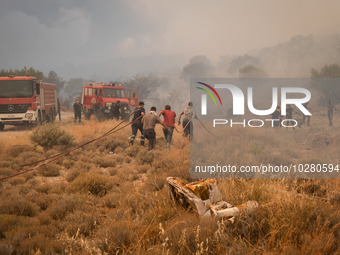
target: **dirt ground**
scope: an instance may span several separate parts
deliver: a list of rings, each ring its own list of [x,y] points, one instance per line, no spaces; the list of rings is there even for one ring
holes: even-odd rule
[[[25,132],[32,130],[33,127],[35,127],[35,125],[25,126],[21,126],[5,125],[4,131],[2,132],[0,132],[0,138],[5,137],[9,137],[7,138],[14,137],[21,135]],[[67,123],[73,120],[73,112],[69,111],[62,111],[61,113],[62,121],[60,122],[64,123]],[[57,115],[56,123],[57,122],[59,122],[59,119]],[[7,132],[10,131],[12,132]]]

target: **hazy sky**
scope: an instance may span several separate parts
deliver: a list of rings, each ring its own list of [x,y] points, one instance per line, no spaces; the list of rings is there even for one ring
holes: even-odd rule
[[[271,46],[288,40],[295,35],[324,34],[339,33],[340,23],[340,1],[333,0],[178,0],[40,0],[1,0],[0,15],[0,68],[12,68],[33,67],[46,72],[53,70],[63,77],[67,78],[81,76],[85,78],[103,75],[130,75],[139,72],[180,68],[194,55],[205,55],[216,62],[219,56],[225,55],[244,54],[251,50]]]

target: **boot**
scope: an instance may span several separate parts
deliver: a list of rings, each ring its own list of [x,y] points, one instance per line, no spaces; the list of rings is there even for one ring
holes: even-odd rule
[[[132,146],[134,143],[135,136],[134,135],[130,137],[130,142],[128,143]]]

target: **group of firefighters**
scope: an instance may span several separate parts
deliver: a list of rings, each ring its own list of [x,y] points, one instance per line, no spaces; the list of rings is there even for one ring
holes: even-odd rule
[[[139,106],[135,109],[133,117],[131,126],[132,130],[132,135],[130,138],[130,145],[133,145],[135,139],[138,131],[139,130],[141,134],[140,144],[144,146],[145,138],[149,140],[148,151],[150,151],[155,147],[156,141],[155,125],[160,123],[163,127],[163,131],[165,139],[165,144],[166,148],[169,148],[172,138],[175,127],[175,123],[176,113],[172,111],[170,105],[166,105],[164,109],[157,114],[156,111],[156,107],[152,106],[147,114],[145,111],[144,106],[144,102],[139,102]],[[196,114],[192,107],[192,103],[190,101],[188,105],[179,115],[178,124],[179,126],[181,123],[181,118],[183,114],[183,124],[184,131],[184,136],[189,136],[192,140],[193,134],[193,126],[191,121],[192,117],[197,118]],[[163,115],[164,122],[159,118]]]
[[[76,101],[73,106],[74,118],[74,122],[77,122],[77,119],[80,124],[81,120],[81,116],[82,110],[83,105],[80,102],[79,98],[77,98]],[[113,106],[112,111],[112,117],[118,120],[122,113],[122,109],[119,99],[116,104]],[[59,114],[59,121],[60,119],[60,112]],[[59,106],[58,109],[60,109]]]
[[[144,146],[145,138],[149,140],[148,149],[150,151],[155,147],[156,141],[156,137],[155,128],[156,124],[161,124],[163,127],[163,131],[165,139],[165,144],[166,148],[169,148],[175,127],[176,112],[172,111],[170,105],[166,105],[164,109],[157,114],[156,111],[156,107],[152,106],[147,114],[145,111],[144,102],[139,102],[138,107],[134,110],[132,122],[131,126],[132,130],[132,134],[130,138],[130,145],[133,145],[138,131],[141,133],[140,144]],[[189,102],[187,107],[178,115],[178,125],[181,125],[181,117],[183,116],[182,124],[183,128],[184,136],[188,137],[189,135],[190,141],[193,137],[193,130],[192,117],[197,118],[196,113],[192,107],[192,102]],[[82,105],[77,98],[73,106],[74,116],[74,121],[81,121]],[[336,110],[334,104],[329,100],[327,107],[327,114],[329,122],[329,126],[333,126],[333,112]],[[294,111],[290,105],[287,105],[286,112],[287,125],[294,124],[292,120]],[[113,108],[113,117],[118,120],[122,112],[119,100]],[[310,116],[303,114],[303,118],[296,126],[301,127],[305,122],[308,127],[310,124]],[[272,115],[272,119],[276,119],[281,120],[282,118],[280,106],[278,106]],[[281,121],[277,121],[273,123],[275,127],[281,127]],[[304,103],[304,107],[309,110],[308,103]],[[163,121],[159,118],[163,115]]]
[[[141,145],[143,145],[146,137],[149,141],[148,150],[150,151],[154,148],[156,140],[156,136],[154,128],[157,123],[163,125],[163,131],[165,139],[166,148],[169,148],[175,126],[175,121],[176,113],[172,111],[170,105],[166,105],[165,109],[156,114],[156,108],[152,106],[149,113],[145,113],[144,103],[140,102],[138,107],[135,110],[132,122],[132,135],[130,138],[130,144],[133,145],[138,129],[141,133]],[[179,114],[178,125],[180,125],[182,115],[184,116],[182,124],[184,135],[192,140],[193,136],[193,125],[191,121],[193,117],[197,119],[196,113],[192,107],[192,102],[189,102],[187,107]],[[330,99],[327,106],[327,114],[329,122],[329,126],[333,126],[333,113],[336,109]],[[293,119],[293,115],[294,111],[290,104],[286,106],[286,118],[288,122],[287,125],[289,126],[291,122],[294,126]],[[306,122],[306,126],[310,126],[310,116],[303,114],[302,120],[298,123],[298,127],[301,127]],[[272,114],[272,118],[281,120],[282,117],[279,105]],[[274,122],[275,127],[281,126],[281,121]],[[307,109],[309,109],[308,102],[302,105]],[[163,115],[164,121],[159,118]]]
[[[175,127],[175,123],[176,113],[172,111],[170,105],[166,105],[164,110],[160,111],[157,115],[156,111],[156,107],[152,106],[147,114],[145,111],[144,106],[144,102],[139,102],[138,107],[134,110],[132,122],[131,126],[132,130],[132,135],[130,138],[130,145],[133,145],[138,131],[139,130],[141,134],[140,143],[143,146],[145,142],[145,138],[149,140],[148,149],[150,151],[155,147],[156,141],[155,125],[159,124],[163,125],[163,131],[165,139],[165,144],[166,148],[169,148],[172,138]],[[188,106],[179,114],[178,125],[182,124],[181,123],[181,118],[183,114],[183,128],[184,136],[188,137],[189,136],[191,140],[193,136],[193,126],[191,120],[192,117],[197,118],[196,114],[192,107],[192,102],[189,102]],[[82,105],[77,97],[77,99],[73,106],[74,118],[74,122],[81,122]],[[113,108],[113,117],[118,120],[122,112],[119,100],[117,103]],[[163,115],[163,121],[159,118]]]
[[[327,115],[329,122],[329,126],[333,126],[333,114],[336,109],[334,104],[329,99],[327,106]],[[276,110],[272,113],[272,119],[279,120],[279,121],[274,122],[274,127],[281,127],[281,122],[282,118],[280,106],[277,106]],[[286,118],[287,122],[286,125],[290,127],[290,123],[294,124],[293,121],[293,115],[294,111],[292,107],[289,105],[287,105],[286,110]],[[300,128],[306,122],[306,126],[310,126],[310,116],[308,115],[303,114],[303,119],[296,125]],[[303,104],[303,105],[306,109],[310,109],[308,106],[308,102]],[[295,129],[294,127],[293,125],[293,129]]]

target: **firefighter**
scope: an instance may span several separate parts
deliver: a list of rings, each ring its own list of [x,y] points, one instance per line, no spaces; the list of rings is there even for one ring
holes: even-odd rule
[[[79,100],[79,98],[77,98],[76,101],[73,106],[74,118],[74,122],[78,121],[77,120],[77,118],[80,124],[81,121],[81,117],[82,105]]]
[[[58,109],[57,110],[59,118],[59,121],[61,121],[61,115],[60,102],[58,97],[57,99],[57,105]]]
[[[329,126],[333,126],[333,121],[332,123],[333,115],[334,110],[336,110],[336,109],[334,105],[334,104],[331,103],[331,100],[329,100],[327,107],[327,114],[329,122]]]
[[[197,118],[197,117],[196,113],[193,108],[192,109],[193,103],[191,102],[189,102],[187,107],[179,114],[178,125],[182,124],[181,123],[181,116],[184,115],[182,125],[184,129],[184,136],[186,137],[189,135],[190,140],[194,139],[193,138],[193,127],[192,118],[193,116],[196,120]]]
[[[138,129],[141,133],[141,139],[140,143],[143,147],[144,146],[144,142],[145,140],[143,132],[143,125],[141,121],[141,118],[144,116],[145,112],[144,106],[144,102],[139,102],[139,106],[136,108],[135,109],[132,121],[132,126],[131,124],[132,131],[132,135],[130,138],[130,145],[133,145],[135,137],[136,137]]]
[[[308,116],[303,113],[303,118],[299,124],[300,129],[301,127],[304,123],[306,120],[307,118],[307,126],[310,126],[310,116]],[[308,102],[307,102],[303,104],[302,104],[306,109],[310,109],[308,107]]]
[[[166,105],[164,110],[160,111],[158,115],[159,118],[163,114],[164,122],[168,128],[163,128],[164,137],[165,137],[166,148],[169,148],[172,139],[173,133],[175,126],[175,121],[176,113],[172,111],[171,112],[171,107],[170,105]],[[169,131],[170,129],[170,133]]]
[[[281,115],[281,111],[280,106],[277,106],[276,110],[272,113],[272,119],[277,121],[273,121],[273,126],[276,127],[281,127],[281,120],[282,116]]]
[[[287,123],[287,129],[291,122],[294,126],[293,117],[293,115],[294,111],[292,107],[290,106],[292,105],[287,105],[286,108],[286,120],[288,120]],[[295,128],[293,125],[293,130],[295,130]]]
[[[119,99],[116,104],[113,108],[113,118],[116,118],[116,120],[119,120],[119,118],[121,115],[122,111]]]
[[[156,124],[158,123],[162,125],[166,129],[170,132],[170,130],[162,120],[157,116],[156,111],[156,107],[152,106],[149,113],[145,114],[142,119],[143,129],[144,135],[149,141],[148,147],[148,151],[150,151],[155,147],[156,141],[156,134],[154,129]]]

